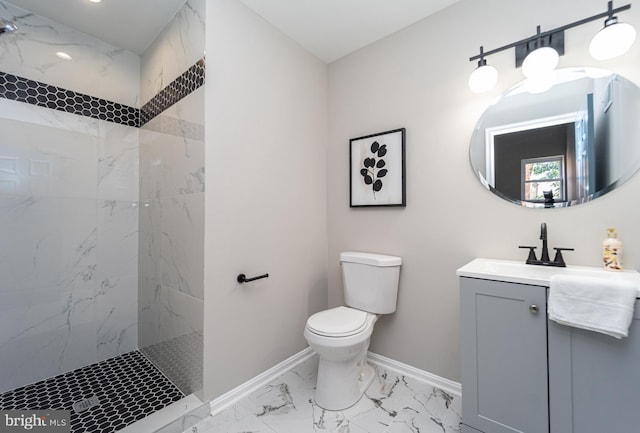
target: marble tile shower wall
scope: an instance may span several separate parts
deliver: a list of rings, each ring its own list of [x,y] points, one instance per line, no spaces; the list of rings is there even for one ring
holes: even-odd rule
[[[140,195],[139,294],[139,347],[185,394],[198,393],[202,388],[202,346],[204,295],[204,87],[200,87],[141,127],[140,134]],[[143,105],[161,90],[204,57],[205,29],[205,0],[189,0],[162,32],[141,58],[141,92]]]
[[[136,349],[138,345],[137,301],[138,269],[138,128],[0,98],[0,367],[0,392],[40,380]],[[16,21],[20,27],[18,31],[0,38],[0,72],[139,108],[140,60],[138,56],[16,7],[0,0],[0,16]],[[55,56],[56,51],[65,51],[73,57],[69,62]]]

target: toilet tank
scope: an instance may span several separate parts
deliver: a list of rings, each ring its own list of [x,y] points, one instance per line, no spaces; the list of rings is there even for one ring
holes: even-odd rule
[[[343,276],[345,304],[350,307],[377,314],[388,314],[396,311],[400,267],[402,262],[401,257],[361,252],[343,252],[340,256]]]

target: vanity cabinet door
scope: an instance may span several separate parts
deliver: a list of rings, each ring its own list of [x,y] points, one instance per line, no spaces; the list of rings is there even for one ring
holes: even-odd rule
[[[627,338],[618,339],[598,333],[565,326],[549,321],[549,351],[550,425],[552,433],[592,433],[615,432],[640,432],[640,301],[636,301],[634,318]]]
[[[463,424],[484,433],[549,433],[548,402],[546,287],[461,277],[460,281],[461,297],[462,379],[462,406]]]

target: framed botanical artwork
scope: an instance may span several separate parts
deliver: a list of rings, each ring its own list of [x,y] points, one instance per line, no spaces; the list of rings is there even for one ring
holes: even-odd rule
[[[406,207],[405,176],[405,128],[393,130],[351,139],[350,144],[350,207],[395,206]]]

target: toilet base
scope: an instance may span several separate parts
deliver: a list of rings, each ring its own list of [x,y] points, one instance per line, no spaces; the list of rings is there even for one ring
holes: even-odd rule
[[[363,360],[357,363],[339,363],[333,362],[320,358],[318,372],[317,384],[314,399],[317,405],[326,410],[335,411],[347,409],[357,403],[361,398],[374,380],[375,374],[374,368]]]
[[[361,391],[361,396],[363,395],[372,383],[374,379],[375,375],[375,370],[371,365],[367,363],[363,368],[363,370],[360,376],[359,383]]]

